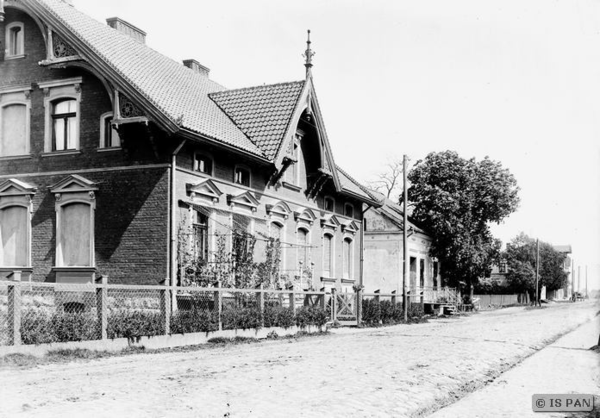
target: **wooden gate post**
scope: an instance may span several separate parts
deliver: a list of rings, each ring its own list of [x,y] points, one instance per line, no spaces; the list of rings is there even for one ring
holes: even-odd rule
[[[291,293],[290,291],[289,296],[289,302],[290,306],[292,309],[293,314],[296,315],[296,307],[295,298],[295,294],[292,287]]]
[[[19,346],[22,344],[20,327],[21,325],[21,290],[20,275],[14,275],[13,278],[14,283],[8,285],[8,311],[9,317],[12,312],[12,320],[9,320],[9,345]]]
[[[258,306],[260,313],[261,323],[261,327],[264,327],[264,309],[265,305],[264,302],[265,302],[263,285],[261,283],[259,291],[257,295],[258,299]]]
[[[98,322],[100,326],[100,332],[99,332],[101,340],[107,340],[107,313],[107,290],[108,276],[102,275],[100,278],[100,284],[96,288],[96,305]]]
[[[394,290],[390,293],[392,294],[391,299],[392,306],[395,308],[397,301],[396,290]]]

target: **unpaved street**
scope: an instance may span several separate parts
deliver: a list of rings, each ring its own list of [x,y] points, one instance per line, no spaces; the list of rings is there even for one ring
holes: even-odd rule
[[[537,310],[514,308],[476,314],[469,317],[435,320],[427,324],[398,326],[354,331],[342,330],[334,335],[290,341],[281,340],[196,351],[134,355],[87,362],[44,366],[33,369],[0,371],[0,415],[5,416],[50,416],[130,417],[269,416],[413,416],[435,410],[437,405],[449,403],[467,390],[481,386],[523,358],[533,353],[558,336],[593,318],[599,307],[589,302],[573,304],[556,304]],[[599,368],[597,361],[589,366]]]

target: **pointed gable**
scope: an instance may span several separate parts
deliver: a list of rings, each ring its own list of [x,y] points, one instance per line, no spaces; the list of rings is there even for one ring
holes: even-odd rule
[[[199,199],[206,200],[213,203],[218,203],[220,197],[223,193],[216,185],[211,179],[207,179],[195,184],[186,184],[186,192],[190,195],[192,201],[201,200]]]
[[[73,174],[67,177],[60,181],[50,188],[52,193],[55,194],[73,192],[92,192],[98,190],[97,184],[81,176]]]
[[[269,160],[273,160],[281,145],[304,86],[305,81],[298,81],[271,85],[224,91],[210,94],[210,97],[232,120],[264,153]]]
[[[19,180],[12,178],[0,183],[0,196],[14,196],[31,195],[35,194],[36,190],[35,186]]]
[[[249,190],[243,193],[236,196],[230,195],[227,196],[227,201],[228,205],[233,207],[240,206],[253,212],[256,212],[259,202]]]

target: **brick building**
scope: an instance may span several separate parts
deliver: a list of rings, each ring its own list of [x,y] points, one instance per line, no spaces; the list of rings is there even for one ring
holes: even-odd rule
[[[363,210],[378,203],[376,198],[335,165],[312,82],[310,42],[307,52],[306,80],[229,91],[209,78],[209,70],[193,59],[178,63],[145,46],[145,32],[118,18],[108,19],[106,26],[87,16],[64,0],[0,0],[0,227],[0,279],[20,270],[24,281],[88,282],[101,275],[108,275],[110,283],[156,284],[181,272],[182,252],[209,264],[225,252],[233,251],[239,237],[253,240],[255,261],[266,258],[265,247],[274,240],[280,243],[280,278],[301,287],[348,286],[360,283],[360,259]]]

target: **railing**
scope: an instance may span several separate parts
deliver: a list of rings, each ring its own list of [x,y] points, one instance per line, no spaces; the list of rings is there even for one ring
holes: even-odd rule
[[[0,345],[34,344],[69,341],[102,340],[115,338],[160,335],[233,329],[242,329],[281,326],[286,328],[300,323],[305,324],[313,320],[312,315],[320,315],[319,321],[323,323],[330,320],[329,306],[331,295],[325,292],[284,290],[180,287],[166,285],[146,286],[97,284],[63,284],[13,281],[0,283]],[[319,308],[307,313],[305,308]]]

